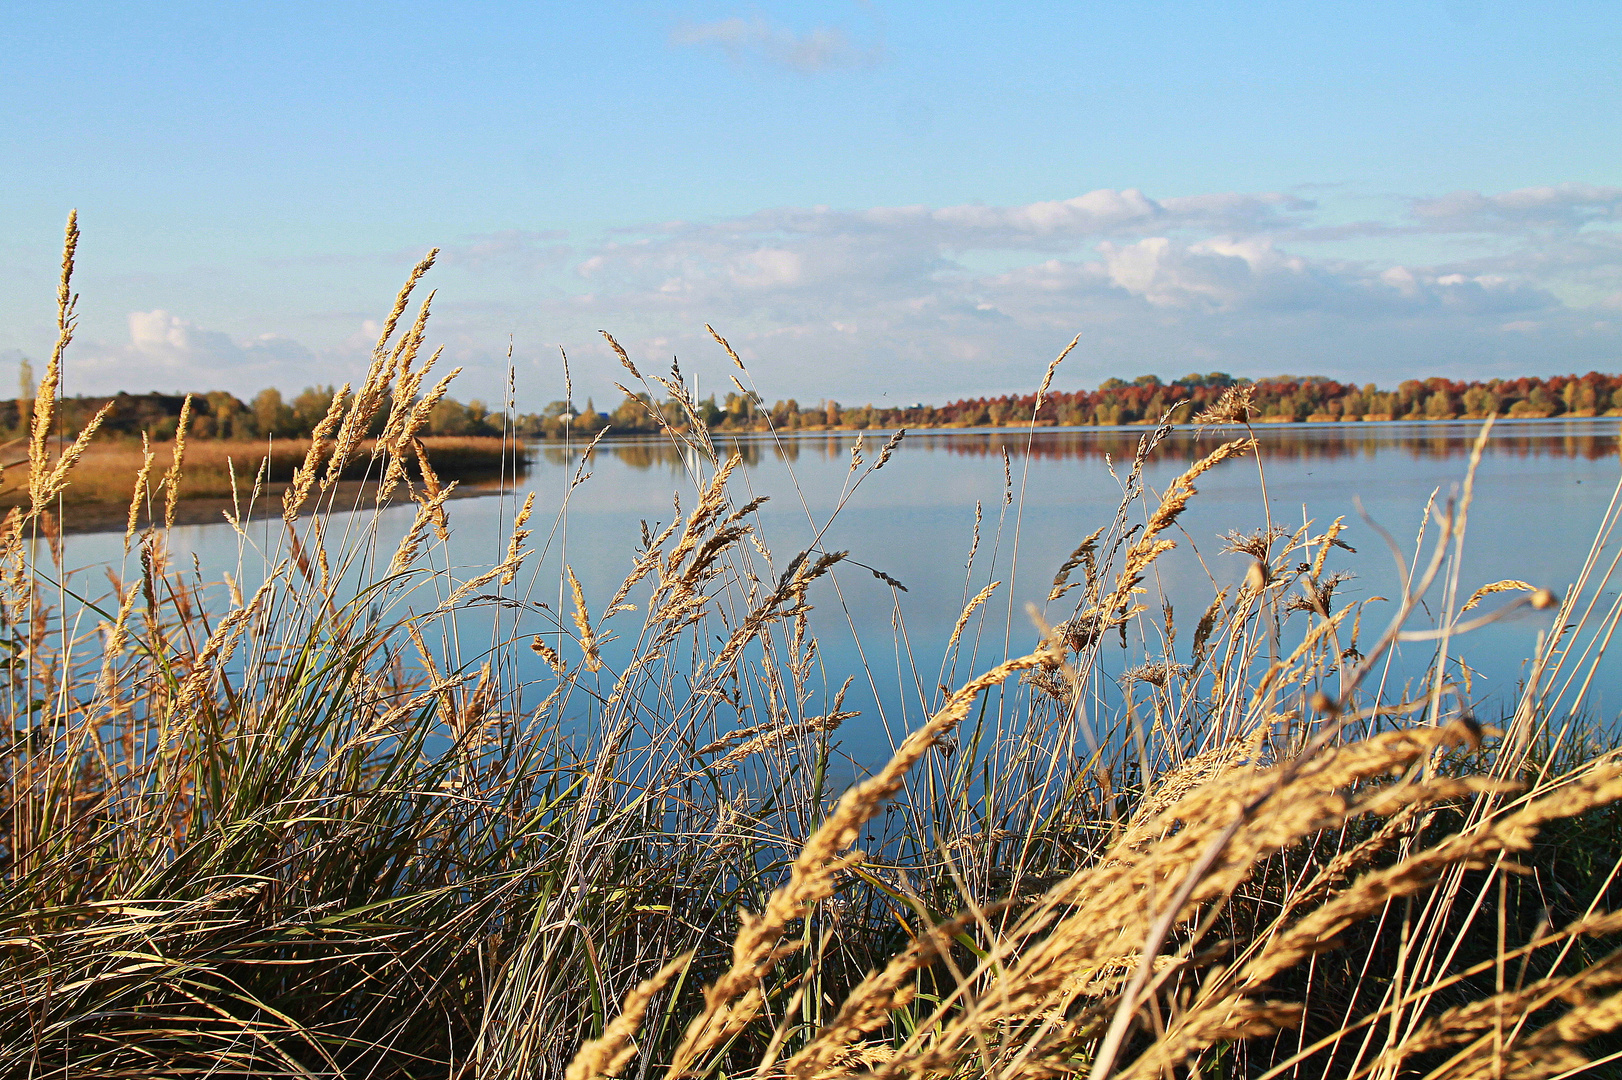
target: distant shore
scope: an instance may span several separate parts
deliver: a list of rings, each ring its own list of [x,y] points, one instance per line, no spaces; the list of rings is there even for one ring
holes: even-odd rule
[[[863,427],[817,424],[778,429],[765,426],[712,429],[711,436],[718,439],[790,437],[811,434],[857,434],[888,435],[901,428],[911,432],[957,432],[1021,431],[1031,429],[1081,432],[1090,431],[1130,431],[1156,427],[1159,420],[1138,420],[1109,424],[1066,424],[1044,419],[1035,422],[979,423],[913,423]],[[1488,417],[1463,415],[1413,417],[1412,416],[1371,415],[1356,417],[1316,415],[1300,420],[1284,417],[1253,417],[1250,422],[1255,427],[1319,425],[1366,426],[1456,423],[1479,425]],[[1530,425],[1573,421],[1614,419],[1622,423],[1622,409],[1613,409],[1603,413],[1567,413],[1554,416],[1497,416],[1496,424]],[[622,435],[611,427],[604,441],[612,441],[618,438],[644,441],[656,436],[641,430],[626,431]],[[536,438],[534,443],[551,448],[558,447],[562,440],[553,438]],[[591,441],[589,436],[576,436],[573,441],[579,449]],[[1172,423],[1179,429],[1194,428],[1194,424],[1184,419]],[[689,431],[684,427],[676,427],[679,432]]]
[[[180,498],[176,503],[174,522],[176,526],[218,525],[241,511],[240,521],[245,524],[279,517],[283,514],[282,497],[286,484],[268,487],[255,503],[235,506],[229,497],[209,496]],[[122,533],[128,526],[128,502],[104,501],[65,502],[61,508],[60,531],[65,534]],[[370,511],[375,505],[376,483],[368,481],[339,481],[330,489],[328,497],[319,501],[312,497],[300,511],[301,517],[320,512]],[[459,485],[449,498],[455,500],[500,494],[505,488],[499,481],[481,480]],[[149,506],[143,506],[138,516],[137,530],[155,524],[161,525],[165,507],[160,496],[155,496]],[[5,506],[18,505],[17,501],[8,494]],[[401,502],[397,491],[394,505]],[[54,519],[50,527],[58,527]]]
[[[673,382],[648,383],[607,410],[560,399],[533,413],[489,409],[483,402],[440,399],[431,407],[422,430],[436,438],[537,439],[549,442],[590,438],[606,427],[616,435],[645,435],[699,423],[718,434],[975,427],[1080,426],[1114,427],[1153,424],[1167,414],[1186,422],[1236,395],[1255,424],[1409,421],[1486,418],[1537,419],[1622,415],[1622,374],[1591,373],[1460,382],[1441,377],[1410,379],[1389,390],[1314,375],[1239,379],[1222,372],[1192,373],[1168,382],[1155,375],[1107,379],[1094,390],[1077,389],[963,398],[941,404],[784,399],[771,402],[746,388],[702,398]],[[246,402],[224,392],[62,398],[55,403],[57,429],[70,437],[100,414],[104,434],[137,442],[144,431],[155,439],[170,440],[188,409],[190,436],[199,441],[308,438],[329,410],[335,392],[329,387],[309,387],[289,400],[270,388]],[[33,403],[20,399],[0,401],[0,431],[23,432]]]
[[[175,517],[177,525],[222,522],[224,512],[241,513],[244,520],[281,515],[281,500],[296,467],[303,463],[310,447],[307,438],[266,441],[190,441],[184,451]],[[69,533],[123,530],[143,464],[141,445],[122,440],[91,444],[74,470],[60,500],[61,528]],[[438,484],[459,483],[455,498],[486,494],[499,487],[501,479],[523,473],[529,464],[521,443],[497,438],[453,437],[422,440]],[[325,508],[338,511],[374,500],[381,467],[364,444],[329,491]],[[28,504],[26,447],[9,443],[0,454],[0,511]],[[157,443],[147,472],[145,504],[161,519],[165,500],[159,483],[172,466],[174,443]],[[407,477],[420,491],[425,479],[414,462]],[[139,516],[142,527],[149,522],[145,507]],[[319,475],[326,475],[324,454]]]
[[[216,524],[240,512],[242,521],[274,518],[282,513],[281,500],[293,467],[305,458],[308,440],[276,440],[267,477],[257,500],[250,500],[255,472],[266,457],[266,443],[233,441],[191,442],[186,451],[176,525]],[[123,531],[140,461],[140,449],[123,442],[98,445],[87,452],[62,498],[60,529],[69,534]],[[424,440],[439,482],[459,482],[453,499],[498,494],[533,466],[526,445],[547,456],[563,451],[561,440],[537,438],[526,440],[456,437]],[[1147,420],[1113,425],[1038,423],[908,425],[910,433],[944,435],[1025,431],[1131,433],[1155,426]],[[1305,422],[1274,418],[1253,418],[1257,428],[1450,424],[1478,426],[1486,417],[1411,417],[1367,416],[1355,419],[1310,416]],[[810,425],[787,429],[721,429],[710,433],[718,442],[791,440],[811,436],[867,434],[878,440],[889,437],[897,429]],[[377,493],[375,470],[364,453],[332,488],[322,509],[370,508]],[[0,511],[28,503],[20,446],[0,454],[6,482],[0,489]],[[1497,418],[1497,424],[1519,428],[1608,419],[1622,421],[1622,409],[1600,414]],[[156,484],[170,465],[173,444],[159,443],[149,475],[150,506],[161,520],[164,502]],[[619,437],[611,429],[602,445],[665,445],[667,437],[636,430]],[[145,508],[139,516],[140,528],[152,523]],[[590,441],[575,440],[573,451],[583,451]],[[232,471],[238,495],[232,498]],[[314,499],[302,512],[314,512]],[[422,480],[413,469],[413,484]]]

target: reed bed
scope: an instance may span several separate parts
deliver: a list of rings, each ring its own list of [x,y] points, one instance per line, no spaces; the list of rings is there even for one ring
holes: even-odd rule
[[[141,459],[124,561],[100,585],[65,575],[57,545],[33,543],[89,458],[95,431],[57,454],[48,406],[35,412],[25,502],[0,527],[0,610],[9,730],[0,752],[0,1072],[7,1076],[674,1077],[1564,1077],[1612,1066],[1622,1014],[1617,812],[1622,764],[1584,723],[1584,699],[1622,611],[1613,582],[1620,501],[1614,501],[1579,579],[1559,590],[1460,579],[1475,461],[1454,498],[1437,500],[1413,549],[1394,547],[1407,588],[1384,606],[1340,602],[1342,523],[1233,533],[1228,546],[1252,560],[1244,585],[1220,590],[1186,637],[1156,596],[1156,565],[1179,556],[1177,520],[1210,469],[1258,468],[1242,389],[1203,416],[1212,440],[1165,493],[1147,491],[1142,471],[1169,429],[1141,439],[1116,516],[1082,537],[1006,655],[985,662],[972,647],[1014,616],[986,553],[1017,549],[1018,489],[975,530],[963,615],[925,695],[929,718],[900,741],[890,761],[841,792],[833,783],[848,674],[822,674],[811,608],[836,590],[847,554],[811,544],[774,554],[761,534],[758,499],[736,501],[738,458],[717,452],[675,373],[631,379],[684,405],[691,421],[667,431],[693,470],[694,493],[676,519],[629,542],[626,582],[609,598],[537,574],[563,529],[514,504],[510,533],[485,567],[448,566],[448,485],[426,469],[416,435],[445,382],[427,384],[426,303],[406,319],[428,257],[399,295],[358,389],[342,395],[285,488],[280,546],[266,551],[241,531],[239,571],[216,584],[170,558],[165,526],[191,465]],[[1512,713],[1476,717],[1457,649],[1470,630],[1529,606],[1549,620]],[[416,521],[396,545],[381,543],[377,514],[328,533],[334,487],[357,460],[379,478],[370,506],[414,502]],[[1383,666],[1398,641],[1436,648],[1432,674],[1405,700],[1389,692]],[[36,400],[52,402],[73,329],[71,221],[60,296],[61,339]],[[853,454],[847,491],[876,482],[899,437]]]
[[[149,477],[161,477],[172,467],[177,447],[182,448],[183,464],[180,498],[221,499],[251,491],[256,481],[276,487],[272,493],[277,499],[308,456],[313,442],[309,439],[293,438],[261,441],[213,440],[169,441],[144,445],[126,440],[107,440],[88,443],[60,496],[67,504],[106,503],[127,504],[145,467]],[[512,439],[481,436],[423,436],[418,437],[436,474],[447,480],[510,475],[527,469],[527,458]],[[0,486],[0,506],[25,505],[29,487],[27,447],[19,446],[12,462],[6,466]],[[354,456],[343,464],[342,480],[378,480],[375,462],[385,452],[372,440],[364,440],[354,450]],[[420,467],[410,463],[412,479],[422,482]],[[322,448],[322,456],[331,451],[331,445]]]

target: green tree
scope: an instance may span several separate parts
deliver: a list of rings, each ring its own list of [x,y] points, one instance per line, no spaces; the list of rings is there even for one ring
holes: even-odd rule
[[[1398,406],[1393,415],[1398,418],[1410,415],[1416,415],[1421,412],[1427,389],[1424,383],[1416,379],[1410,379],[1399,384],[1397,391],[1397,400]]]
[[[250,405],[257,433],[262,436],[288,436],[294,433],[295,417],[292,409],[284,403],[280,391],[274,388],[267,388],[255,396]]]
[[[1540,384],[1532,388],[1527,398],[1517,402],[1511,407],[1509,415],[1513,417],[1545,417],[1554,415],[1559,411],[1561,403],[1546,387]]]
[[[1597,394],[1593,385],[1589,380],[1568,380],[1563,393],[1563,397],[1569,411],[1576,413],[1586,412],[1591,413],[1597,411]]]
[[[652,404],[650,395],[645,391],[633,397],[626,397],[611,415],[610,425],[620,432],[632,432],[645,430],[653,424],[647,408]]]
[[[1473,418],[1484,418],[1497,413],[1500,405],[1498,395],[1487,387],[1478,385],[1468,388],[1463,395],[1463,403],[1466,416]]]
[[[775,403],[771,411],[773,423],[780,428],[794,428],[800,426],[801,419],[799,406],[797,400],[792,398],[785,401],[779,401]]]
[[[457,436],[471,434],[473,426],[468,408],[453,399],[445,398],[438,402],[430,412],[428,427],[430,434],[438,436]]]
[[[316,386],[305,388],[294,400],[291,407],[297,432],[301,435],[310,435],[328,412],[335,394],[334,386],[329,385],[325,387]]]
[[[242,402],[229,392],[213,391],[206,394],[207,416],[211,419],[214,437],[223,439],[246,438],[255,435],[253,419]]]

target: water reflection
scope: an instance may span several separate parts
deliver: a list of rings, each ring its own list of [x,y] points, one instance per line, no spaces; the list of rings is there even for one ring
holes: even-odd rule
[[[1461,458],[1469,454],[1481,427],[1476,421],[1424,423],[1266,424],[1255,427],[1266,458],[1276,461],[1335,459],[1400,454],[1415,460]],[[1050,460],[1126,458],[1134,454],[1147,427],[1118,428],[929,430],[909,433],[905,443],[912,452],[923,450],[973,458],[1009,456]],[[1622,426],[1613,418],[1541,421],[1498,421],[1491,436],[1492,454],[1525,458],[1549,457],[1594,461],[1622,453]],[[772,459],[795,464],[803,457],[821,461],[848,460],[859,434],[870,459],[891,432],[797,432],[781,436],[717,436],[715,445],[724,454],[737,453],[747,467]],[[684,451],[663,437],[602,441],[594,451],[633,469],[679,469],[684,463]],[[1216,439],[1230,437],[1235,429],[1203,430],[1182,426],[1162,443],[1161,456],[1189,457]],[[537,459],[561,467],[577,462],[585,446],[565,447],[552,443],[536,443]]]
[[[848,464],[856,432],[808,432],[789,437],[719,436],[721,452],[738,451],[747,465],[732,477],[737,502],[771,496],[750,518],[762,543],[784,560],[809,547],[841,551],[906,583],[902,594],[854,565],[814,602],[810,625],[820,663],[835,687],[848,675],[860,675],[846,703],[863,715],[840,730],[843,749],[864,763],[886,758],[892,740],[921,720],[921,690],[942,681],[940,658],[967,599],[995,580],[1001,589],[972,634],[967,656],[976,662],[1030,644],[1025,604],[1044,605],[1054,574],[1086,536],[1115,517],[1122,486],[1105,466],[1106,455],[1123,474],[1147,428],[930,430],[910,434],[885,470],[853,493]],[[1408,551],[1433,502],[1459,486],[1479,424],[1457,423],[1258,425],[1267,485],[1265,504],[1253,462],[1232,461],[1200,478],[1198,496],[1178,521],[1177,548],[1158,560],[1145,602],[1155,614],[1170,604],[1178,627],[1194,623],[1217,591],[1245,579],[1249,561],[1221,550],[1226,532],[1261,528],[1268,519],[1318,531],[1339,517],[1357,554],[1335,551],[1330,568],[1357,574],[1335,591],[1337,600],[1370,602],[1369,626],[1384,620],[1403,577],[1373,522],[1397,535]],[[642,520],[656,527],[692,505],[696,485],[712,473],[663,438],[609,440],[597,446],[589,483],[572,485],[585,445],[533,444],[534,466],[513,499],[471,498],[455,506],[444,559],[462,576],[506,552],[517,498],[536,491],[528,591],[568,611],[561,583],[566,564],[594,606],[616,592],[633,562]],[[1619,424],[1613,418],[1498,423],[1482,463],[1458,580],[1463,588],[1518,578],[1559,592],[1578,579],[1618,479]],[[1529,654],[1547,625],[1528,611],[1449,645],[1472,665],[1472,695],[1484,720],[1511,706]],[[223,522],[216,508],[170,534],[177,565],[197,565],[208,582],[227,571],[251,585],[255,550]],[[1143,469],[1150,500],[1194,459],[1234,431],[1174,431]],[[65,559],[76,568],[124,565],[122,506],[109,532],[70,537]],[[1434,659],[1434,642],[1400,644],[1386,675],[1395,693]],[[1622,655],[1611,653],[1588,698],[1598,715],[1615,716]],[[414,520],[416,508],[405,502],[383,513],[378,547],[390,552]],[[245,530],[259,550],[275,551],[281,523],[274,518]],[[512,660],[528,678],[550,679],[542,658],[522,648]],[[1141,651],[1111,654],[1112,673],[1162,658]],[[531,611],[524,632],[556,631],[555,617]],[[889,432],[865,432],[864,457],[873,463]],[[1009,492],[1002,455],[1013,458],[1018,490]],[[1186,659],[1190,629],[1166,651]],[[469,628],[488,613],[469,610]]]

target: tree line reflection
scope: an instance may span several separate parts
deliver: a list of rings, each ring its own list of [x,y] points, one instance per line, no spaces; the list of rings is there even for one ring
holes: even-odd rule
[[[1257,425],[1255,429],[1265,459],[1313,460],[1400,454],[1416,459],[1468,457],[1481,426],[1474,422]],[[1050,429],[925,430],[907,434],[903,448],[975,458],[1030,457],[1049,460],[1131,458],[1148,427]],[[1613,419],[1557,421],[1499,422],[1491,435],[1491,453],[1510,456],[1597,459],[1619,455],[1620,425]],[[848,460],[858,437],[854,431],[798,433],[777,438],[716,436],[716,446],[723,454],[738,453],[747,467],[769,460]],[[691,452],[664,439],[603,440],[593,452],[635,469],[678,469],[690,462]],[[1157,449],[1156,456],[1190,457],[1209,445],[1236,436],[1243,428],[1199,429],[1184,425],[1174,430]],[[577,462],[585,448],[539,442],[531,445],[538,460],[561,467]],[[873,461],[888,432],[863,433],[864,454]]]

